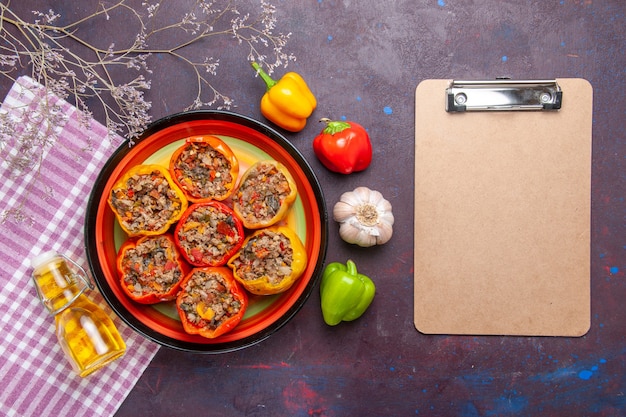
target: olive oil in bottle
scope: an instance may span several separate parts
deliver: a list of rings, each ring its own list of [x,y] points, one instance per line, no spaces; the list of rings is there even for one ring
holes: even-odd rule
[[[46,252],[30,260],[33,271],[32,276],[38,296],[47,309],[55,318],[56,334],[60,344],[74,371],[83,378],[125,354],[126,345],[110,317],[97,305],[88,299],[84,292],[89,288],[94,289],[84,269],[66,257],[53,252]]]

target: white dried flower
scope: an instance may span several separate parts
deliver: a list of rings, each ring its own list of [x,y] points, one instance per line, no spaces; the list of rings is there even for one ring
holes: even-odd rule
[[[168,55],[191,67],[197,78],[197,93],[187,108],[213,107],[219,109],[229,109],[235,105],[233,99],[218,91],[213,85],[210,78],[219,74],[220,58],[209,55],[201,58],[185,56],[187,46],[202,41],[211,41],[215,36],[231,40],[235,44],[250,48],[247,52],[248,58],[265,64],[270,75],[277,66],[286,66],[297,58],[282,51],[291,34],[273,33],[277,26],[276,8],[267,0],[260,0],[257,8],[249,7],[240,12],[242,5],[231,0],[197,0],[174,22],[160,20],[161,1],[141,0],[140,9],[128,0],[117,0],[113,2],[98,2],[92,13],[55,27],[61,16],[50,8],[47,12],[35,11],[30,16],[20,16],[14,13],[9,2],[0,2],[0,75],[16,80],[25,68],[30,68],[30,77],[44,86],[43,90],[31,92],[40,95],[50,94],[66,99],[77,108],[81,126],[90,129],[92,113],[102,114],[112,144],[119,135],[128,137],[130,147],[151,121],[150,113],[151,103],[145,96],[152,86],[147,78],[152,72],[149,63],[153,55]],[[67,116],[53,105],[36,112],[12,109],[18,120],[8,116],[6,111],[0,112],[0,150],[9,145],[20,150],[16,153],[3,153],[2,160],[16,175],[35,169],[45,148],[55,145],[58,130],[65,124]],[[81,38],[81,27],[88,27],[94,20],[102,18],[109,20],[117,18],[134,20],[139,29],[130,42],[124,37],[101,40],[108,47],[104,49]],[[111,68],[121,66],[138,73],[132,81],[111,79]],[[160,47],[152,43],[168,38],[168,34],[179,43]],[[1,213],[2,221],[20,218],[19,209],[14,213]],[[87,103],[102,107],[93,113]]]

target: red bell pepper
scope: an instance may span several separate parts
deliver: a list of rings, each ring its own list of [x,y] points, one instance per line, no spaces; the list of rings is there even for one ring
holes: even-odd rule
[[[193,136],[186,139],[184,144],[174,151],[170,159],[169,171],[172,178],[189,200],[195,203],[216,200],[222,201],[227,199],[234,190],[239,175],[239,162],[232,150],[225,142],[216,136],[208,135]]]
[[[319,121],[327,123],[327,125],[320,134],[313,139],[313,148],[316,155],[325,167],[334,172],[348,174],[364,170],[370,165],[372,158],[372,146],[367,131],[360,125],[354,122],[334,121],[324,118]]]
[[[156,236],[147,236],[137,239],[129,239],[123,244],[118,252],[117,263],[117,269],[123,291],[134,301],[144,304],[154,304],[159,302],[173,300],[176,296],[183,278],[190,268],[182,259],[176,247],[173,237],[167,234]]]
[[[175,229],[174,238],[177,246],[184,257],[191,264],[199,267],[210,266],[220,266],[226,264],[227,260],[238,251],[245,239],[243,226],[242,222],[228,206],[218,201],[211,201],[192,205],[184,212]]]
[[[244,316],[248,303],[248,298],[245,291],[234,278],[230,268],[223,267],[194,268],[182,281],[181,290],[176,299],[176,305],[184,330],[190,334],[196,334],[208,338],[215,338],[228,332],[236,327]]]

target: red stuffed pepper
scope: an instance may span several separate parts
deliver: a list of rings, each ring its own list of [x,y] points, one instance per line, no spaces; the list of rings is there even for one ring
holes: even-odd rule
[[[189,263],[199,267],[224,265],[231,256],[239,250],[245,238],[242,222],[227,205],[217,201],[212,201],[194,204],[187,209],[176,226],[174,237],[177,245],[182,254]]]
[[[196,334],[208,338],[215,338],[228,332],[235,328],[241,320],[248,305],[248,299],[246,293],[233,277],[231,269],[224,267],[194,268],[184,279],[181,286],[181,290],[177,297],[176,305],[184,330],[190,334]]]
[[[170,159],[169,171],[173,179],[185,194],[188,199],[193,202],[203,202],[213,200],[222,201],[229,197],[234,190],[239,172],[239,164],[237,158],[229,146],[216,136],[207,135],[203,136],[193,136],[186,139],[185,144],[178,148],[172,155]]]
[[[168,234],[156,236],[146,236],[139,239],[130,239],[123,244],[118,252],[117,267],[122,289],[132,300],[144,304],[151,304],[174,299],[179,289],[181,281],[189,268],[179,254],[172,236]]]

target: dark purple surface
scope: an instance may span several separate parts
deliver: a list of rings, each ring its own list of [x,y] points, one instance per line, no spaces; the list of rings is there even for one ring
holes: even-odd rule
[[[215,416],[505,416],[509,415],[592,416],[621,416],[626,414],[625,345],[626,189],[626,101],[624,97],[626,3],[620,0],[604,1],[493,1],[287,0],[274,2],[278,18],[276,32],[292,32],[285,51],[298,57],[287,69],[301,73],[319,100],[318,108],[303,132],[285,135],[304,155],[320,178],[329,211],[342,193],[363,185],[381,191],[393,206],[396,223],[392,240],[384,246],[365,249],[346,244],[339,237],[337,224],[331,223],[327,262],[354,259],[360,271],[374,278],[379,292],[363,318],[331,328],[323,323],[316,291],[294,319],[269,339],[243,351],[218,355],[196,355],[162,348],[121,407],[116,416],[210,415]],[[485,79],[499,76],[518,78],[582,77],[590,81],[594,89],[591,249],[592,320],[590,332],[582,338],[424,336],[413,327],[413,220],[414,90],[420,81],[430,78]],[[310,143],[322,126],[314,121],[322,117],[351,119],[368,128],[374,147],[374,158],[369,170],[348,176],[330,173],[315,158]],[[222,65],[215,85],[236,101],[234,111],[263,121],[258,104],[264,88],[245,60],[247,52],[223,41],[212,46]],[[192,77],[170,58],[153,58],[154,84],[146,99],[153,102],[152,117],[156,119],[181,110],[190,100]],[[44,12],[50,7],[65,15],[85,13],[87,2],[40,1],[36,7]],[[127,27],[93,26],[89,35],[106,36]],[[180,14],[188,1],[169,4],[167,13]],[[29,13],[34,6],[15,1],[14,7]],[[0,82],[3,97],[12,83],[4,78]],[[256,1],[237,2],[242,13]]]

